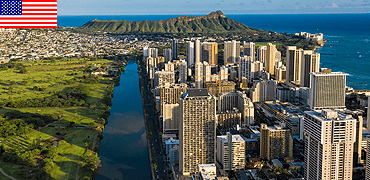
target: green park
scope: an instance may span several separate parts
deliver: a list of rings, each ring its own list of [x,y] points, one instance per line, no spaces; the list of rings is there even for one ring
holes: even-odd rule
[[[119,76],[113,75],[96,76],[91,74],[97,69],[117,68],[118,63],[110,60],[91,58],[70,58],[66,59],[60,58],[52,58],[44,60],[27,62],[12,62],[5,64],[0,64],[0,71],[1,75],[0,86],[0,167],[6,174],[19,180],[26,179],[91,179],[101,163],[97,155],[99,144],[107,117],[109,116],[110,104],[115,83]],[[0,179],[7,179],[4,175],[0,173]]]

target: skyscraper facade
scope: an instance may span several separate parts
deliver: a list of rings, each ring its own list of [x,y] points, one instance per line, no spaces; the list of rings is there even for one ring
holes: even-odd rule
[[[267,44],[266,57],[266,71],[272,75],[276,74],[275,73],[275,65],[276,57],[275,59],[276,51],[276,45],[272,44],[273,43],[269,43]]]
[[[257,51],[257,60],[263,63],[267,63],[266,62],[267,57],[266,59],[267,53],[267,48],[266,46],[262,46],[258,48]]]
[[[328,69],[322,72],[310,73],[311,77],[311,88],[308,103],[311,109],[339,108],[345,108],[346,84],[346,78],[347,74],[339,72],[332,72]]]
[[[185,60],[181,60],[179,66],[179,82],[182,83],[186,83],[187,81],[187,62]]]
[[[233,135],[228,132],[227,135],[219,136],[217,136],[217,159],[221,164],[225,170],[237,170],[244,169],[245,165],[245,143],[244,138],[240,135]]]
[[[212,65],[217,65],[218,63],[218,43],[214,42],[205,42],[201,44],[202,49],[201,47],[202,53],[201,51],[202,61],[205,61]]]
[[[237,64],[239,63],[240,53],[240,41],[236,41],[234,40],[232,41],[225,41],[224,44],[224,64]]]
[[[370,161],[370,139],[366,141],[367,146],[366,159],[366,164],[365,179],[367,179],[365,180],[370,179],[370,165],[369,167]]]
[[[305,157],[304,174],[304,179],[321,179],[325,180],[340,179],[352,180],[353,158],[353,151],[356,138],[356,120],[350,116],[332,110],[326,109],[325,110],[313,111],[306,111],[304,117],[305,152],[304,153]]]
[[[201,43],[199,39],[196,39],[194,43],[194,54],[195,62],[200,62],[201,60]]]
[[[274,159],[278,159],[288,157],[293,157],[293,138],[292,136],[289,128],[282,127],[277,125],[270,127],[269,127],[265,124],[261,124],[260,149],[260,156],[261,158],[270,160]]]
[[[291,82],[298,85],[300,84],[301,77],[301,66],[303,55],[304,57],[303,50],[301,49],[297,49],[297,47],[295,46],[289,46],[287,47],[286,60],[286,82]]]
[[[255,43],[251,42],[244,42],[244,44],[243,55],[246,56],[251,57],[252,61],[255,61]]]
[[[172,59],[178,59],[178,40],[177,39],[173,39],[172,42]]]
[[[198,88],[203,88],[203,83],[204,85],[203,78],[203,69],[204,71],[203,63],[200,62],[200,61],[196,61],[198,62],[195,62],[195,88],[200,89]]]
[[[163,55],[165,59],[165,62],[168,62],[172,60],[172,49],[163,49]]]
[[[310,73],[313,72],[319,72],[320,70],[320,54],[318,53],[313,53],[313,51],[311,50],[304,50],[304,57],[302,58],[302,62],[301,69],[302,67],[301,74],[300,87],[310,87]]]
[[[179,164],[180,172],[184,175],[191,175],[197,173],[199,164],[210,164],[215,163],[216,159],[216,101],[214,97],[208,93],[207,89],[188,89],[188,92],[184,94],[180,97],[180,105],[181,117],[179,137],[179,142],[180,146],[179,151],[180,157]]]
[[[210,82],[211,80],[211,72],[212,68],[210,64],[207,62],[203,62],[203,77],[204,75],[203,80],[203,82]]]
[[[194,42],[190,41],[187,41],[186,44],[186,58],[188,65],[189,67],[190,65],[190,67],[194,65],[195,61],[194,56]]]

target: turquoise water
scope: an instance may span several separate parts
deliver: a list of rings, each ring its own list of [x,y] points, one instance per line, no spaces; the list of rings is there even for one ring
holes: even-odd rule
[[[137,69],[137,65],[135,61],[129,61],[127,66],[125,72],[121,74],[120,85],[114,88],[114,98],[112,99],[111,114],[108,119],[108,123],[103,132],[103,138],[100,142],[99,156],[102,162],[102,166],[96,180],[147,180],[151,179],[151,175],[149,157],[147,146],[147,142],[145,130],[141,97],[139,86],[139,75]]]

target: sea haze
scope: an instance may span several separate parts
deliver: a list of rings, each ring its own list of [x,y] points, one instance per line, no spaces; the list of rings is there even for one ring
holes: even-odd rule
[[[302,31],[312,33],[324,33],[324,37],[328,40],[327,45],[317,50],[321,55],[321,67],[331,68],[334,71],[340,71],[350,74],[347,78],[347,85],[356,89],[369,89],[370,77],[370,46],[369,42],[370,38],[370,14],[288,14],[283,14],[275,15],[271,14],[259,15],[226,15],[227,17],[251,27],[255,28],[283,33],[294,33]],[[117,20],[136,21],[149,20],[151,21],[164,20],[178,17],[183,15],[120,15],[118,16],[58,16],[58,26],[71,27],[80,26],[89,21],[94,19],[105,20]]]

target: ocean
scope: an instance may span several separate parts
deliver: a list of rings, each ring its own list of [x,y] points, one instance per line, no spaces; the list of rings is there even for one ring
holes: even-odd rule
[[[327,45],[317,50],[321,55],[321,67],[329,68],[337,72],[344,72],[348,74],[347,81],[347,85],[355,89],[363,90],[370,89],[370,46],[369,42],[370,38],[370,14],[298,14],[280,14],[276,15],[272,14],[253,14],[248,15],[226,15],[227,17],[251,27],[260,29],[273,31],[281,33],[297,33],[302,31],[312,33],[324,33],[324,37],[327,41]],[[80,26],[89,21],[94,19],[105,20],[120,20],[135,21],[146,20],[155,21],[178,17],[183,15],[119,15],[115,16],[58,16],[58,26],[71,27]]]

